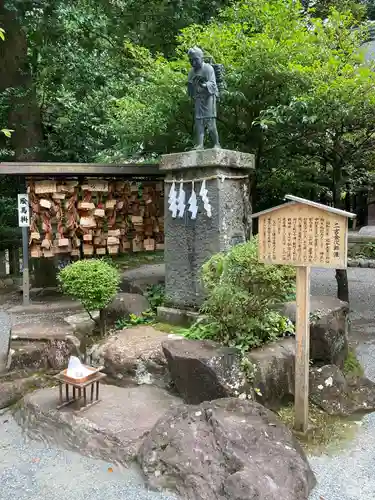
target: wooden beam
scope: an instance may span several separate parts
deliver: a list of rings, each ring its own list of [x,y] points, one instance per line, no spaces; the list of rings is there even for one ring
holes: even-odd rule
[[[122,164],[70,163],[43,163],[21,162],[0,162],[0,175],[8,175],[45,176],[101,176],[114,176],[145,177],[158,177],[162,178],[166,175],[159,170],[158,164],[138,164],[134,163]]]

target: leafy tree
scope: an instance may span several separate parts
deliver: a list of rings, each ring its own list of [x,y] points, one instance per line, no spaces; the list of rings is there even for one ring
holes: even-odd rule
[[[180,29],[194,22],[203,23],[216,13],[218,9],[230,0],[189,0],[183,3],[179,0],[168,1],[98,0],[50,0],[43,2],[36,0],[7,0],[0,17],[11,19],[8,63],[4,65],[4,78],[0,90],[0,118],[9,114],[9,109],[14,109],[16,100],[22,99],[34,102],[30,97],[35,92],[39,109],[20,120],[30,130],[34,127],[33,144],[26,144],[27,156],[20,150],[15,154],[15,145],[3,155],[3,159],[11,159],[15,156],[31,159],[31,152],[45,161],[94,161],[102,151],[115,150],[117,137],[109,123],[108,109],[113,101],[127,93],[128,83],[136,78],[139,65],[137,47],[143,45],[149,48],[153,54],[162,53],[171,57],[177,44],[176,37]],[[27,62],[23,56],[22,64],[27,64],[32,76],[32,82],[18,82],[16,74],[19,68],[9,69],[12,62],[21,60],[19,56],[14,57],[14,47],[27,48]],[[39,127],[40,135],[36,138],[36,132]],[[24,115],[27,108],[23,105]],[[34,119],[39,117],[39,124]]]
[[[372,158],[374,111],[374,77],[372,71],[363,64],[360,48],[364,34],[361,30],[352,30],[357,22],[350,12],[343,13],[333,9],[326,20],[306,16],[298,2],[283,0],[243,0],[227,8],[207,26],[193,25],[185,29],[179,37],[178,60],[170,61],[147,54],[147,63],[140,72],[142,79],[131,84],[125,97],[117,101],[113,117],[118,131],[135,154],[150,155],[152,151],[158,153],[185,149],[191,147],[192,106],[188,103],[185,92],[186,73],[188,68],[186,53],[187,47],[197,43],[226,68],[227,92],[222,96],[218,118],[222,142],[227,147],[257,153],[257,168],[252,197],[259,210],[280,203],[287,191],[341,207],[355,190],[366,185]],[[340,298],[347,298],[345,280],[341,279],[339,294]]]
[[[367,8],[366,1],[346,0],[303,0],[302,3],[303,7],[311,13],[315,17],[323,18],[323,19],[328,17],[332,9],[338,10],[342,12],[351,12],[356,21],[360,21],[363,20],[367,13]]]

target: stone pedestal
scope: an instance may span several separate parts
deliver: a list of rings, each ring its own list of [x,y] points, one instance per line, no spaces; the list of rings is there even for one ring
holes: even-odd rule
[[[249,177],[254,167],[254,155],[220,149],[209,149],[164,155],[159,168],[166,172],[165,183],[165,254],[166,276],[166,295],[169,306],[181,309],[197,309],[201,304],[204,296],[199,277],[202,264],[215,253],[228,250],[234,245],[249,239],[251,232],[251,207],[249,187]],[[196,220],[192,220],[190,212],[186,208],[183,218],[173,218],[169,208],[168,198],[172,183],[175,179],[177,192],[181,178],[185,181],[195,181],[194,188],[197,195],[199,209]],[[212,216],[208,217],[199,194],[204,177],[206,180],[206,188],[208,192],[208,198],[212,208]],[[183,186],[186,194],[186,205],[192,192],[192,182],[185,182]]]

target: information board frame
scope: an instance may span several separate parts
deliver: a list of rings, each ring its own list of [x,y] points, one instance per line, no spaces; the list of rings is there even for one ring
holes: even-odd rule
[[[348,235],[348,218],[356,218],[355,214],[324,205],[291,195],[285,195],[286,203],[252,215],[252,218],[259,218],[259,252],[258,257],[260,262],[267,264],[284,265],[290,265],[296,267],[296,344],[295,367],[295,430],[304,434],[308,431],[309,368],[310,362],[310,276],[312,267],[323,268],[346,269],[347,265]]]

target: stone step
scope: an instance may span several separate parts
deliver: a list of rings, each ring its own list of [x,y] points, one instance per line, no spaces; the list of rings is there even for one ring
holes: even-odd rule
[[[14,314],[34,314],[59,312],[70,311],[83,311],[82,305],[78,302],[66,299],[60,299],[58,300],[38,301],[31,303],[27,306],[21,305],[14,306],[8,310],[9,313]]]
[[[13,325],[11,331],[11,341],[16,340],[41,341],[64,340],[69,336],[74,334],[74,331],[73,327],[66,323],[49,321],[40,321],[34,324],[24,323]]]

